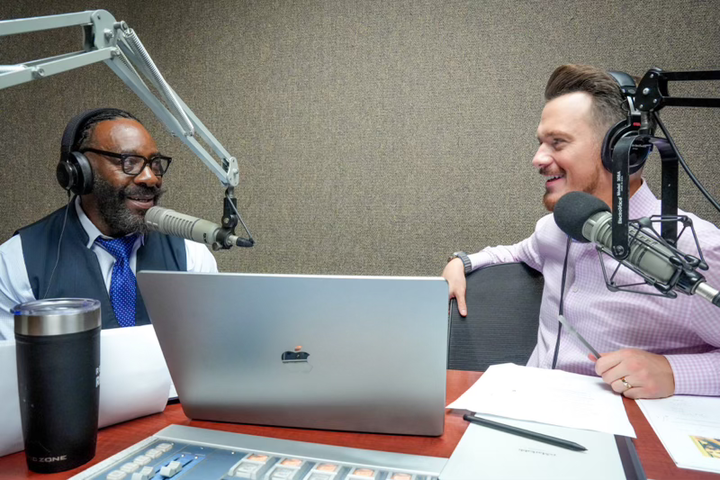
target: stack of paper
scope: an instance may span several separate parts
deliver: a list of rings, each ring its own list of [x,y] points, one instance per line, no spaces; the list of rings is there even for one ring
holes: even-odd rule
[[[604,480],[636,478],[645,478],[639,463],[632,460],[623,461],[619,449],[628,453],[626,439],[616,439],[615,434],[636,437],[625,411],[621,396],[616,394],[599,378],[559,371],[504,364],[492,366],[466,393],[447,407],[482,413],[477,415],[507,425],[577,443],[586,448],[586,451],[574,451],[540,441],[471,423],[440,476],[440,480],[491,479],[510,479],[527,478],[553,480],[573,480],[578,478]]]
[[[614,436],[610,434],[482,415],[493,421],[575,442],[585,447],[586,451],[573,451],[477,425],[470,425],[440,475],[440,480],[480,480],[484,479],[503,480],[531,479],[536,480],[625,480],[633,477],[626,474]]]
[[[673,396],[665,399],[647,400],[637,400],[638,404],[666,449],[678,467],[720,473],[720,397]]]
[[[561,371],[518,366],[513,364],[492,365],[475,384],[457,400],[446,408],[463,409],[474,412],[574,428],[592,430],[636,438],[634,430],[627,416],[621,397],[599,378]]]

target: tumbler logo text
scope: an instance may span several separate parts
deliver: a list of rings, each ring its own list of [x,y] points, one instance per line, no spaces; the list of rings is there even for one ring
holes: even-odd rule
[[[32,457],[32,461],[34,462],[43,463],[50,463],[59,461],[63,461],[67,460],[67,455],[61,455],[63,456],[47,457]]]

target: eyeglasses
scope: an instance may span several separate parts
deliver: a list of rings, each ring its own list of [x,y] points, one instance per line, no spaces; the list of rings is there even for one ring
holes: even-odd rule
[[[154,155],[149,159],[143,156],[134,154],[122,154],[100,150],[92,148],[83,148],[79,153],[91,152],[110,157],[120,159],[123,172],[128,175],[136,176],[142,172],[148,164],[155,176],[162,177],[169,167],[172,158],[160,155]]]

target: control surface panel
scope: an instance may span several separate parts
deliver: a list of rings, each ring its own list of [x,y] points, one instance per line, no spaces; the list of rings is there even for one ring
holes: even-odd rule
[[[232,480],[239,479],[262,480],[436,480],[448,459],[341,447],[247,435],[177,425],[173,425],[73,477],[76,480],[164,480],[168,479],[189,480]]]

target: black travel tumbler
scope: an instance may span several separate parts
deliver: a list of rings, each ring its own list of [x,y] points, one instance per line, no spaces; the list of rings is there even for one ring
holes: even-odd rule
[[[14,307],[17,368],[21,417],[27,463],[29,470],[40,473],[52,473],[64,471],[83,465],[95,456],[98,425],[101,321],[100,302],[96,300],[67,298],[35,301]]]

